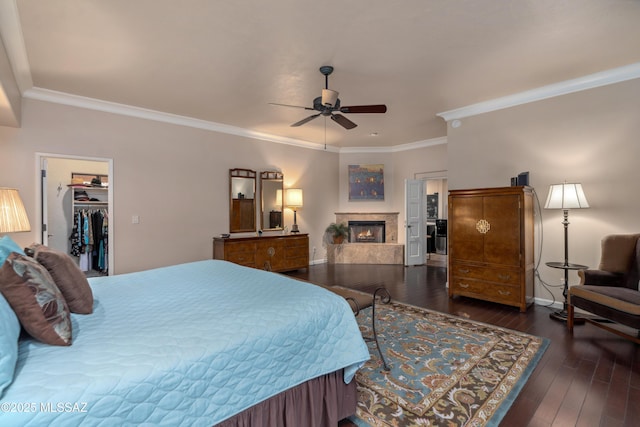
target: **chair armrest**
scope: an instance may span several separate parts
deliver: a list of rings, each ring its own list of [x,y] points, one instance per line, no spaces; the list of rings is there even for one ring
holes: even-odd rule
[[[624,279],[624,275],[620,273],[614,273],[602,270],[579,270],[578,275],[581,280],[580,285],[590,285],[613,286],[624,286],[623,279]]]

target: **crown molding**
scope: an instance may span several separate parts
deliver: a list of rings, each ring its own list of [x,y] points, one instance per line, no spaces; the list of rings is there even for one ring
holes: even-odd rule
[[[640,63],[637,63],[628,65],[578,78],[557,83],[499,98],[439,113],[436,115],[448,122],[452,120],[465,118],[489,112],[512,107],[550,98],[621,82],[638,78],[640,78]]]
[[[35,87],[24,92],[24,98],[70,106],[138,118],[200,129],[282,144],[323,151],[338,153],[390,153],[417,149],[447,143],[446,137],[441,137],[394,146],[380,147],[338,147],[321,144],[263,133],[228,125],[137,107],[86,97]]]
[[[438,145],[445,144],[447,143],[447,137],[439,137],[436,138],[408,143],[395,146],[375,147],[344,147],[339,149],[340,154],[349,153],[391,153],[412,150]]]
[[[325,151],[338,152],[338,148],[321,144],[254,131],[214,122],[208,121],[132,106],[50,90],[35,87],[24,92],[23,97],[30,99],[116,114],[200,129],[288,145],[317,150]]]

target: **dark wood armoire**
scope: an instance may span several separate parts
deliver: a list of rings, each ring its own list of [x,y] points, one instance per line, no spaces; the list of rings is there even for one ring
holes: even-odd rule
[[[460,190],[449,191],[449,255],[448,267],[450,297],[458,295],[486,300],[518,307],[524,313],[534,297],[534,217],[533,191],[530,187],[515,186],[509,187]]]

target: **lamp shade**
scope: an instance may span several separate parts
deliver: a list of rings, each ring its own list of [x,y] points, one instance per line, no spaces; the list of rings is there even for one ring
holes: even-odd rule
[[[326,106],[335,106],[339,95],[339,93],[335,91],[327,89],[323,89],[322,92],[322,104]]]
[[[590,208],[581,185],[580,183],[564,183],[560,184],[551,184],[545,206],[546,209],[575,209]]]
[[[303,194],[302,189],[295,188],[286,189],[285,198],[286,196],[285,205],[290,208],[301,208],[303,205]]]
[[[5,233],[30,231],[30,224],[24,206],[17,189],[9,188],[0,188],[0,232]]]

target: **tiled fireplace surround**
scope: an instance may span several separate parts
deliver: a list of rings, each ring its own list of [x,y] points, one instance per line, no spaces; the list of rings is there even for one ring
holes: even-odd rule
[[[327,250],[327,263],[342,264],[404,264],[404,245],[397,244],[398,230],[398,212],[370,212],[366,213],[352,212],[336,212],[336,223],[343,223],[347,224],[351,221],[385,221],[385,243],[345,243],[338,245],[328,245]]]

